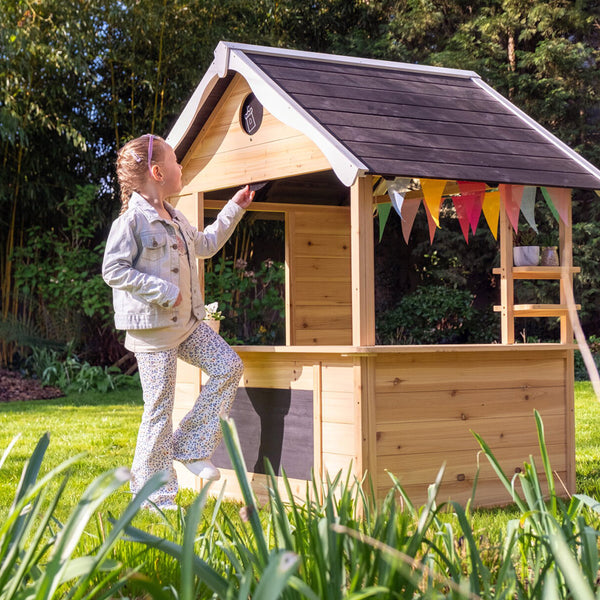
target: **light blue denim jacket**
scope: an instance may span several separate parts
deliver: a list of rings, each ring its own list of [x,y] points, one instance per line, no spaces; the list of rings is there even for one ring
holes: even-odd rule
[[[169,221],[160,217],[155,209],[141,196],[134,192],[131,197],[127,211],[113,222],[107,241],[102,268],[103,279],[112,288],[116,328],[125,330],[158,328],[176,324],[179,318],[178,307],[173,306],[179,294],[179,258],[175,229]],[[230,200],[220,212],[215,222],[201,232],[191,225],[182,213],[169,205],[165,204],[174,221],[178,224],[188,251],[192,286],[192,309],[196,318],[200,320],[205,316],[204,302],[199,284],[196,258],[208,258],[217,253],[228,239],[246,211],[234,202]]]

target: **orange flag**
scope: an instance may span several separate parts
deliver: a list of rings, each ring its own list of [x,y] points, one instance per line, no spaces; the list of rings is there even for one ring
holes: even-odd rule
[[[414,224],[415,218],[421,202],[421,198],[405,198],[401,208],[401,215],[402,219],[401,222],[404,240],[407,244]]]
[[[512,226],[515,232],[518,231],[518,226],[520,207],[524,189],[523,185],[500,184],[499,189],[501,202]]]
[[[435,235],[436,228],[439,227],[439,218],[437,223],[430,211],[429,206],[424,201],[424,205],[426,212],[429,228],[430,239],[430,243],[432,243]]]
[[[428,210],[428,212],[437,227],[440,227],[439,220],[439,212],[442,200],[442,195],[446,186],[446,180],[428,179],[420,179],[421,187],[424,197],[424,203]]]
[[[500,207],[500,191],[493,191],[485,194],[484,197],[482,209],[487,223],[495,239],[497,239]]]

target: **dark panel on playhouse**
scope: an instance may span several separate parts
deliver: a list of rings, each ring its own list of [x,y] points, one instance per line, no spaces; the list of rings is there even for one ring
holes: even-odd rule
[[[301,390],[258,388],[239,388],[230,415],[235,423],[248,470],[257,473],[265,473],[264,462],[265,457],[269,459],[276,473],[280,475],[282,466],[289,478],[310,479],[313,466],[313,390]],[[213,456],[213,461],[216,466],[227,469],[233,468],[224,444],[221,443]]]

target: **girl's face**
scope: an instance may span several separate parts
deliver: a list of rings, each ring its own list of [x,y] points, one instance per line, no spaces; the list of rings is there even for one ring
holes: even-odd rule
[[[166,196],[178,194],[182,188],[182,167],[177,161],[176,155],[171,146],[165,144],[164,159],[160,166],[160,170],[163,176],[163,191]]]

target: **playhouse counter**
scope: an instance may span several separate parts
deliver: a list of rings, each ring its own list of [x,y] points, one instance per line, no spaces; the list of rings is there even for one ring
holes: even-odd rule
[[[471,496],[478,468],[478,445],[472,433],[477,431],[492,449],[509,477],[521,469],[529,455],[540,456],[533,410],[537,408],[543,419],[551,464],[572,493],[574,487],[573,345],[550,344],[482,345],[386,346],[235,346],[246,367],[231,414],[235,422],[255,490],[263,497],[267,488],[262,464],[267,456],[277,472],[283,467],[290,479],[294,493],[303,494],[312,470],[320,477],[352,468],[358,478],[369,472],[379,497],[385,495],[392,485],[387,471],[397,476],[414,503],[426,500],[428,485],[434,481],[442,464],[447,465],[439,497],[464,502]],[[480,461],[475,504],[481,506],[500,504],[510,499],[486,460]],[[228,495],[237,499],[239,492],[223,444],[213,458],[226,475]],[[196,397],[194,393],[177,396],[176,409],[182,417]]]

